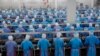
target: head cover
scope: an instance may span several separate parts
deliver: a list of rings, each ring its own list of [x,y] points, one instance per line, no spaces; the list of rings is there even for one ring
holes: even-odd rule
[[[42,24],[39,24],[39,27],[42,28]]]
[[[19,25],[20,28],[22,28],[22,25]]]
[[[94,25],[97,27],[100,25],[98,24]]]
[[[42,34],[42,38],[46,38],[46,34]]]
[[[29,25],[30,30],[31,29],[35,29],[33,27],[33,25]]]
[[[74,26],[71,26],[71,30],[74,30]]]
[[[10,23],[12,22],[8,21],[6,22]]]
[[[2,18],[2,15],[0,15],[0,18]]]
[[[92,23],[89,23],[89,26],[92,26]]]
[[[97,19],[100,19],[100,17],[99,15]]]
[[[59,31],[57,34],[57,37],[61,37],[61,33]]]
[[[54,24],[57,26],[60,24],[56,23]]]
[[[29,40],[30,39],[30,35],[26,35],[25,40]]]
[[[8,15],[7,18],[10,18],[10,15]]]
[[[94,34],[94,31],[90,31],[89,34],[92,35]]]
[[[75,32],[74,35],[74,37],[79,37],[79,33],[77,32]]]
[[[32,21],[34,22],[35,20],[33,17]]]
[[[2,24],[6,24],[5,20],[4,22],[3,20]]]
[[[5,29],[7,26],[7,24],[4,24]]]
[[[70,26],[70,23],[67,23],[67,26]]]
[[[18,22],[17,18],[15,21],[16,22]]]
[[[13,40],[13,36],[9,35],[11,36],[8,36],[8,40]]]
[[[79,25],[81,24],[77,23],[77,27],[81,26]]]
[[[81,14],[81,17],[84,17],[84,14]]]
[[[23,21],[24,22],[26,22],[25,18]]]
[[[16,19],[19,19],[19,16],[17,16]]]
[[[51,27],[50,23],[49,25],[48,23],[48,27]]]

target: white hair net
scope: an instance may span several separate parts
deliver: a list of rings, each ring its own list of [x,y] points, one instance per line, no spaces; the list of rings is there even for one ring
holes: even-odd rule
[[[42,28],[42,24],[39,24],[39,27]]]
[[[46,38],[46,34],[42,34],[42,38]]]
[[[57,34],[57,37],[61,37],[61,33],[59,31]]]
[[[78,27],[81,25],[78,23],[75,25]]]
[[[92,26],[92,23],[89,23],[89,26]]]
[[[70,23],[67,23],[67,26],[70,26]]]
[[[74,35],[74,37],[79,37],[79,33],[77,32],[75,32]]]
[[[8,36],[8,40],[13,40],[13,36],[9,35],[11,36]]]
[[[30,39],[30,35],[26,35],[25,40],[29,40]]]

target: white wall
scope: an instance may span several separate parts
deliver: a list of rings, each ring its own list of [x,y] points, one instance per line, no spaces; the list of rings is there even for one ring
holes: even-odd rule
[[[88,5],[92,7],[94,6],[94,2],[97,0],[75,0],[79,3],[82,3],[86,5]]]
[[[43,0],[0,0],[0,8],[20,8],[24,5],[23,4],[28,8],[31,7],[35,8],[46,7],[46,5],[44,5]],[[49,3],[47,3],[51,6],[49,7],[55,7],[55,3],[57,3],[57,7],[66,7],[66,2],[65,1],[67,0],[55,0],[57,1],[53,0],[49,0]]]
[[[45,7],[44,3],[43,5],[43,0],[0,0],[0,8],[20,8],[24,5],[23,4],[25,4],[25,6],[29,8],[30,7],[36,8]],[[55,2],[57,5],[57,7],[66,7],[67,5],[67,0],[49,0],[49,3],[50,7],[55,7]],[[93,6],[93,2],[97,0],[75,0],[79,3],[84,3],[86,5]]]

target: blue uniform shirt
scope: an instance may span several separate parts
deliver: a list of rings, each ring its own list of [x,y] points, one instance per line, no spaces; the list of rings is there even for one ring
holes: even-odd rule
[[[15,51],[17,44],[15,41],[7,41],[5,44],[5,45],[7,52],[7,56],[15,56],[15,53],[16,49]]]

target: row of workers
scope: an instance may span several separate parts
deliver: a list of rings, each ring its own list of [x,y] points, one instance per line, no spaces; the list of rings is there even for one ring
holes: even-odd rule
[[[10,9],[5,10],[5,9],[0,11],[1,19],[1,20],[4,19],[14,19],[18,17],[21,19],[26,19],[39,18],[66,18],[66,13],[65,9],[54,9],[50,8],[44,9],[39,8],[37,9],[15,9],[11,10],[13,9],[8,10]]]
[[[94,36],[92,31],[91,31],[89,36],[85,39],[85,42],[84,45],[79,37],[79,36],[78,32],[76,32],[74,33],[74,37],[71,39],[69,43],[66,42],[65,44],[64,41],[61,37],[61,33],[59,32],[57,33],[56,38],[53,39],[53,44],[55,48],[55,56],[64,56],[64,45],[67,45],[71,47],[71,56],[80,56],[80,53],[79,52],[81,47],[85,46],[83,45],[88,46],[88,51],[87,56],[96,56],[96,45],[99,45],[100,43],[99,39],[95,36]],[[47,39],[45,38],[47,37],[46,34],[42,34],[42,38],[39,40],[37,45],[38,47],[41,51],[41,56],[48,56],[48,50],[51,45]],[[34,49],[34,44],[28,39],[30,39],[30,35],[26,35],[25,39],[22,41],[21,46],[22,47],[24,56],[31,56],[30,53],[31,50]],[[9,36],[8,39],[8,40],[5,44],[5,46],[7,50],[7,56],[14,56],[14,54],[17,44],[13,39],[13,36]]]
[[[35,26],[38,28],[33,27],[33,25],[29,25],[29,27],[20,25],[18,27],[14,26],[14,28],[8,28],[5,24],[4,27],[3,29],[2,27],[3,33],[17,33],[30,32],[48,32],[61,31],[71,31],[76,30],[74,31],[79,31],[88,30],[86,31],[95,30],[99,30],[100,29],[99,24],[96,24],[94,28],[93,26],[90,22],[89,27],[84,27],[86,28],[81,27],[80,24],[76,24],[76,27],[73,26],[68,23],[67,26],[63,27],[62,27],[57,23],[56,22],[55,26],[53,26],[49,24],[46,26],[44,28],[42,24],[39,24],[39,26]],[[41,37],[41,34],[32,34],[32,36],[37,38]],[[3,34],[3,38],[7,38],[8,36],[9,35]],[[17,34],[18,39],[20,36],[21,38],[21,34]],[[52,37],[52,33],[50,33],[49,36],[46,37]],[[66,32],[66,36],[69,37],[67,33]],[[5,35],[6,35],[6,36],[5,37]],[[18,38],[18,36],[19,36],[19,37]]]

